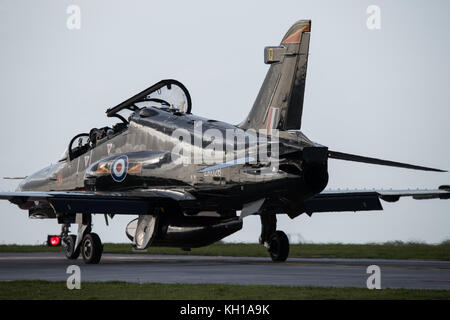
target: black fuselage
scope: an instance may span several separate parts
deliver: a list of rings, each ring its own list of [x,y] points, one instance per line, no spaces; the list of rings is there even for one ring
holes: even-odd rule
[[[279,199],[285,199],[300,210],[299,205],[303,199],[321,191],[326,185],[313,188],[305,181],[304,166],[301,157],[302,148],[314,146],[301,132],[281,132],[279,140],[280,144],[280,160],[276,171],[271,170],[272,163],[259,163],[235,165],[202,172],[198,172],[214,163],[207,163],[215,136],[221,133],[223,137],[222,155],[224,160],[228,156],[235,160],[241,152],[252,153],[252,147],[246,139],[243,146],[238,144],[237,139],[227,141],[227,132],[240,129],[233,125],[218,121],[205,119],[191,114],[185,114],[149,107],[135,112],[131,115],[127,127],[120,132],[104,137],[82,153],[73,158],[69,157],[49,166],[26,178],[19,186],[20,191],[73,191],[80,190],[103,191],[128,191],[159,188],[187,190],[197,198],[194,211],[212,210],[217,211],[240,210],[244,204],[263,198],[275,198],[274,207],[282,205]],[[98,164],[104,161],[113,161],[118,155],[127,155],[129,160],[128,173],[123,181],[115,181],[111,174],[99,174]],[[193,163],[195,159],[191,158],[189,163],[177,162],[173,151],[176,147],[180,148],[181,143],[204,156],[199,163]],[[173,134],[180,129],[190,134],[187,140]],[[142,163],[140,170],[133,172],[133,164]],[[260,134],[250,132],[245,134],[256,136]],[[319,170],[326,170],[326,165]],[[291,193],[296,193],[292,199]],[[283,208],[277,208],[281,213]]]

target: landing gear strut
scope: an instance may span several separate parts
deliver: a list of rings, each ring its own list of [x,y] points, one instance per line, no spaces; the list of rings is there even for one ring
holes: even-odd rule
[[[287,235],[282,231],[276,230],[276,226],[277,220],[275,214],[260,214],[262,227],[261,235],[259,239],[260,244],[263,244],[267,248],[273,262],[284,262],[288,258],[289,252],[289,241]]]
[[[66,257],[71,260],[77,259],[81,252],[84,262],[87,264],[96,264],[100,262],[103,251],[103,246],[99,237],[96,233],[92,233],[91,215],[81,214],[77,214],[76,218],[76,222],[78,225],[78,235],[68,234],[69,232],[70,223],[65,223],[62,227],[62,235],[64,250]]]

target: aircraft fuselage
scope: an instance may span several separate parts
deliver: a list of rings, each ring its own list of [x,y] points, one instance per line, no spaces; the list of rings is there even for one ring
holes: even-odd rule
[[[310,190],[305,182],[301,159],[295,156],[291,159],[282,159],[273,167],[274,163],[269,162],[265,165],[247,163],[198,172],[215,164],[211,162],[211,149],[220,154],[218,159],[232,159],[255,152],[256,148],[244,140],[245,145],[239,144],[236,139],[230,140],[229,133],[241,130],[236,126],[218,121],[205,119],[191,114],[179,114],[156,108],[146,108],[132,114],[127,129],[97,141],[95,146],[73,158],[68,157],[41,170],[25,179],[19,186],[19,191],[75,191],[79,190],[102,191],[128,191],[152,188],[176,189],[180,188],[187,189],[200,200],[199,210],[208,209],[221,208],[225,205],[231,209],[240,210],[245,203],[268,197],[289,197],[290,193],[295,192],[295,200],[303,199],[322,190]],[[282,132],[279,141],[281,146],[300,150],[305,147],[312,147],[312,143],[299,132]],[[116,157],[127,155],[127,162],[123,177],[114,177],[113,168],[100,168],[104,162],[111,166]],[[181,160],[179,155],[172,151],[180,149],[181,143],[193,154]],[[211,144],[220,134],[223,138],[222,148],[212,148]],[[174,134],[175,130],[184,130],[184,137]],[[255,132],[245,132],[247,136],[261,136]],[[202,208],[201,199],[208,197],[207,204]],[[282,170],[287,167],[293,170]]]

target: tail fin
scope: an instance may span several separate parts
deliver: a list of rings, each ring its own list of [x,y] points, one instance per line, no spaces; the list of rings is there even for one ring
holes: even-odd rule
[[[262,86],[251,110],[247,118],[238,126],[244,129],[278,129],[282,130],[295,129],[300,129],[304,95],[305,83],[307,66],[311,24],[311,20],[300,20],[293,25],[288,31],[282,40],[280,46],[276,47],[266,47],[264,54],[265,63],[271,65],[268,71]]]

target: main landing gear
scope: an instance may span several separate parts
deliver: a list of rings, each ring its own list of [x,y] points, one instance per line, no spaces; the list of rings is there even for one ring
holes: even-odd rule
[[[99,236],[95,233],[91,233],[91,215],[77,214],[76,221],[78,225],[78,235],[68,234],[69,232],[70,223],[64,224],[62,228],[62,235],[64,251],[67,258],[71,260],[77,259],[81,253],[83,259],[86,264],[97,264],[100,262],[103,251],[103,246]]]
[[[285,262],[289,255],[289,241],[287,235],[282,231],[276,230],[276,226],[277,220],[275,214],[260,214],[262,228],[261,235],[259,239],[259,243],[264,245],[267,248],[273,262]]]

